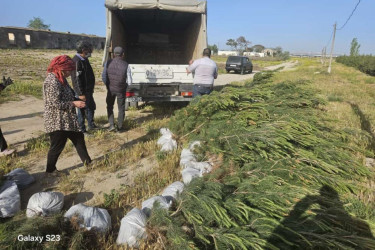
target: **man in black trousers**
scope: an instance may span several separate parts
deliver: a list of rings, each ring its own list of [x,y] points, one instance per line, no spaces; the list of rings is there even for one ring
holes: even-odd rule
[[[86,107],[82,109],[77,108],[77,113],[80,130],[84,133],[86,133],[85,119],[87,119],[88,125],[88,130],[94,129],[98,128],[97,127],[94,122],[94,113],[96,109],[96,104],[93,97],[95,82],[95,76],[92,68],[88,58],[91,57],[91,53],[93,52],[93,48],[92,44],[86,41],[81,41],[77,43],[77,52],[73,59],[76,65],[76,72],[71,75],[74,90],[78,98],[86,103]]]

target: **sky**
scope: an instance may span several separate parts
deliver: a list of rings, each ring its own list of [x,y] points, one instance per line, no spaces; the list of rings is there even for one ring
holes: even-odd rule
[[[208,44],[217,44],[220,50],[231,49],[225,44],[228,39],[235,39],[242,35],[254,45],[260,44],[268,48],[280,46],[285,50],[294,53],[302,52],[307,53],[319,53],[326,45],[328,52],[331,45],[330,40],[332,36],[334,23],[337,22],[337,28],[342,27],[352,12],[359,0],[264,0],[260,1],[244,0],[208,0]],[[35,17],[40,17],[54,31],[92,34],[105,37],[106,19],[104,0],[0,0],[0,26],[7,26],[26,27],[29,20]],[[373,13],[375,9],[375,0],[362,0],[352,17],[343,29],[337,31],[335,40],[334,53],[341,54],[349,54],[351,40],[356,37],[360,45],[360,54],[375,54],[375,19]]]

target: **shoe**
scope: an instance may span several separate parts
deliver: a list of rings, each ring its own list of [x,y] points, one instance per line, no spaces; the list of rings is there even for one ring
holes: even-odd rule
[[[94,122],[92,125],[87,128],[90,130],[94,130],[99,129],[99,128]]]
[[[11,154],[15,152],[15,150],[13,149],[5,149],[4,151],[0,152],[0,157],[3,156],[11,155]]]
[[[69,175],[66,171],[60,171],[56,169],[55,171],[51,172],[46,172],[47,177],[48,176],[57,177],[61,177]]]
[[[109,127],[108,131],[110,132],[115,131],[115,127],[113,125]]]
[[[126,132],[125,131],[125,129],[123,128],[119,128],[115,131],[118,133]]]

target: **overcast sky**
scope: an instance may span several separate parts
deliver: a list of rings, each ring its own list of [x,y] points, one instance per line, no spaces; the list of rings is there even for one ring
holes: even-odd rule
[[[261,44],[267,47],[273,47],[280,46],[285,50],[292,52],[320,52],[329,42],[335,21],[339,29],[343,25],[352,12],[359,0],[264,0],[260,1],[242,0],[208,0],[208,44],[218,44],[220,49],[229,49],[225,44],[228,39],[243,36],[253,43],[251,45]],[[34,17],[41,17],[46,24],[50,24],[52,30],[64,32],[94,34],[100,36],[105,36],[105,13],[104,0],[0,0],[0,26],[9,26],[26,27],[29,20]],[[375,0],[362,0],[354,14],[345,27],[336,33],[335,53],[349,54],[351,40],[356,37],[360,45],[360,54],[375,54]]]

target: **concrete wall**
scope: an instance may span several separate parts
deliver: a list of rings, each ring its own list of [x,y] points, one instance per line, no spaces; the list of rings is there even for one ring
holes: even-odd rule
[[[76,43],[81,40],[86,40],[92,43],[95,49],[104,49],[105,43],[105,38],[101,37],[86,35],[57,32],[42,30],[37,30],[24,28],[10,27],[0,27],[0,48],[14,48],[23,49],[27,48],[40,49],[76,49]],[[9,38],[12,38],[14,35],[14,40],[10,40]]]
[[[220,56],[237,56],[238,54],[238,52],[236,51],[220,51],[219,49],[218,54]]]

